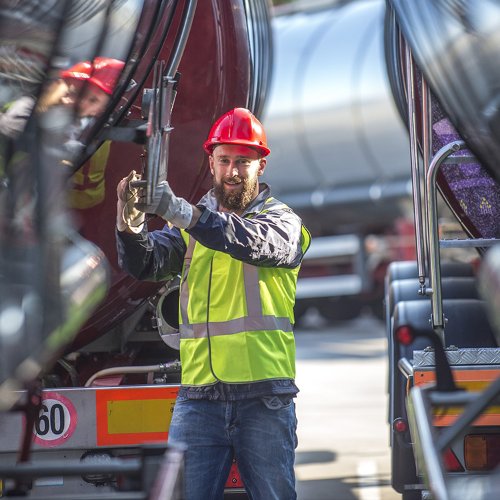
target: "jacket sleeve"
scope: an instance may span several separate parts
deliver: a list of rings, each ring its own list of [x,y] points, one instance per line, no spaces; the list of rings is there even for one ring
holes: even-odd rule
[[[154,281],[162,281],[171,279],[181,273],[184,255],[186,250],[184,241],[178,229],[166,226],[161,230],[152,231],[148,233],[146,229],[137,234],[116,231],[116,237],[119,266],[129,274],[139,280]]]
[[[303,253],[301,245],[302,233],[302,221],[290,208],[285,209],[281,208],[256,214],[250,218],[239,216],[233,213],[215,212],[200,206],[203,214],[193,228],[187,230],[194,238],[206,247],[229,254],[234,258],[250,264],[266,267],[280,267],[293,268],[298,266],[302,261]]]

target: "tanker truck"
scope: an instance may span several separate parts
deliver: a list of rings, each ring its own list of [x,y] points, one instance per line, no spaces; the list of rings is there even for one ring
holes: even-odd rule
[[[270,165],[265,174],[275,194],[299,214],[313,235],[312,243],[301,268],[297,289],[296,320],[300,319],[310,306],[315,306],[326,319],[333,320],[352,319],[367,309],[381,317],[385,271],[389,262],[414,258],[414,232],[410,198],[411,184],[407,158],[408,135],[392,95],[387,74],[384,46],[384,23],[385,1],[360,0],[351,2],[295,2],[275,8],[272,26],[274,39],[273,74],[269,96],[264,109],[263,120],[272,150]]]
[[[152,185],[167,178],[177,193],[195,204],[212,185],[207,158],[201,146],[214,120],[229,109],[243,106],[260,115],[271,74],[269,4],[264,0],[217,0],[197,2],[193,0],[107,0],[65,2],[55,1],[3,2],[0,8],[0,349],[0,495],[72,500],[78,498],[183,499],[183,449],[167,447],[168,429],[180,379],[178,343],[178,282],[145,283],[126,275],[118,265],[115,242],[117,183],[134,168]],[[228,495],[245,494],[235,468],[228,476]],[[97,113],[82,112],[90,98],[102,105]],[[162,228],[162,221],[150,220],[150,229]]]
[[[429,498],[436,500],[484,500],[498,497],[498,478],[500,426],[498,399],[500,388],[499,272],[500,198],[498,106],[497,70],[500,54],[495,38],[500,22],[500,10],[497,4],[477,2],[459,7],[444,1],[422,1],[388,0],[386,16],[387,64],[395,102],[407,125],[409,140],[408,157],[412,175],[412,195],[415,225],[416,260],[391,263],[385,279],[386,326],[388,342],[388,374],[390,443],[392,468],[391,483],[405,500]],[[437,198],[439,193],[463,231],[460,237],[450,238],[443,235]],[[469,261],[453,262],[445,257],[448,249],[468,251]]]

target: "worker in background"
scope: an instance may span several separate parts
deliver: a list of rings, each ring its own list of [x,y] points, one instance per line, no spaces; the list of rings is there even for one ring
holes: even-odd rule
[[[83,146],[79,141],[82,132],[92,126],[96,119],[104,113],[112,95],[125,64],[122,60],[105,57],[97,57],[91,62],[87,61],[79,62],[61,73],[61,80],[67,87],[67,92],[63,99],[66,104],[77,105],[77,120],[72,132],[71,141],[68,142],[69,147],[78,150],[79,146]],[[94,206],[102,202],[105,196],[105,173],[110,151],[110,141],[104,141],[98,150],[73,175],[71,188],[68,193],[68,203],[71,208],[86,209]]]
[[[88,61],[79,62],[68,69],[62,71],[59,78],[46,86],[37,103],[37,112],[42,113],[57,105],[73,105],[77,102],[78,130],[82,129],[104,112],[125,64],[122,60],[104,57],[97,57],[92,62]],[[25,95],[1,107],[0,112],[0,133],[12,138],[17,137],[22,132],[35,104],[35,98],[31,95]]]
[[[159,281],[181,275],[179,328],[182,380],[169,431],[169,444],[183,443],[186,447],[185,466],[186,500],[221,499],[234,455],[249,498],[256,500],[295,500],[294,456],[297,443],[294,398],[298,391],[295,381],[295,347],[293,331],[296,281],[301,262],[311,237],[299,218],[290,208],[271,196],[270,186],[258,182],[266,167],[266,157],[270,152],[262,125],[251,112],[243,108],[235,108],[222,116],[214,124],[204,145],[213,179],[213,187],[195,206],[175,195],[166,181],[155,187],[151,203],[147,204],[143,188],[136,190],[129,188],[135,172],[120,181],[117,188],[117,244],[120,266],[137,279]],[[161,230],[147,232],[145,213],[158,215],[169,223]]]
[[[104,112],[125,64],[122,60],[105,57],[96,57],[92,62],[86,61],[79,62],[61,73],[61,77],[68,86],[67,102],[71,102],[71,100],[76,100],[77,104],[77,113],[84,125],[99,116]]]

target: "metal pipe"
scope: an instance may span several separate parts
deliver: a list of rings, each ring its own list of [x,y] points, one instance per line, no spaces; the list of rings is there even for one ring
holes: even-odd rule
[[[409,377],[413,376],[413,367],[412,365],[407,358],[404,357],[398,360],[398,368],[401,373],[408,379]]]
[[[432,324],[433,328],[440,337],[442,342],[445,346],[444,331],[445,322],[443,313],[441,285],[440,252],[440,247],[438,225],[437,190],[436,178],[440,167],[444,160],[451,154],[465,147],[464,141],[454,141],[442,147],[436,154],[432,160],[427,173],[426,185],[427,191],[427,213],[429,232],[429,275],[431,287],[431,298]]]
[[[142,460],[136,459],[129,459],[125,460],[117,458],[111,458],[106,463],[98,462],[95,463],[78,461],[47,461],[32,463],[17,463],[11,466],[4,466],[0,467],[0,477],[10,479],[20,478],[57,477],[63,474],[66,476],[75,476],[95,473],[106,474],[112,474],[119,473],[126,474],[135,473],[139,474],[142,470],[143,464]]]
[[[174,79],[188,39],[197,5],[197,0],[188,0],[182,15],[181,26],[181,31],[174,44],[174,52],[168,63],[164,76]]]
[[[421,81],[421,92],[422,114],[422,138],[423,160],[423,179],[425,179],[427,174],[432,154],[432,136],[430,132],[432,127],[431,99],[430,90],[425,79],[422,74]],[[429,227],[426,217],[423,220],[423,250],[425,254],[425,261],[424,263],[427,267],[429,260]],[[423,206],[427,206],[428,194],[426,188],[423,191]],[[426,266],[426,275],[428,271]]]
[[[420,184],[421,178],[418,155],[415,107],[414,82],[413,59],[410,47],[406,44],[405,54],[406,54],[407,97],[408,111],[408,119],[410,142],[410,156],[412,185],[416,245],[416,249],[419,281],[422,286],[425,282],[425,263],[422,220],[422,205]]]
[[[95,373],[89,378],[85,384],[85,387],[90,387],[97,378],[101,378],[105,376],[119,374],[130,374],[132,373],[137,374],[154,372],[171,373],[180,370],[181,366],[180,361],[177,360],[169,363],[162,363],[154,365],[137,366],[115,367],[101,370]]]

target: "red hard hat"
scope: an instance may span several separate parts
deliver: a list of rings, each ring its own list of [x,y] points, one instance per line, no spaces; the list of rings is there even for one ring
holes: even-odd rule
[[[114,88],[125,64],[124,62],[116,59],[101,57],[96,57],[92,64],[88,61],[79,62],[61,73],[61,77],[65,79],[71,79],[88,82],[95,85],[109,95],[113,93]]]
[[[242,108],[235,108],[220,117],[214,124],[211,129],[207,139],[203,146],[205,150],[208,154],[212,154],[214,147],[220,144],[230,144],[241,145],[256,148],[264,157],[269,154],[270,150],[267,146],[267,141],[263,126],[260,122],[248,109]]]

